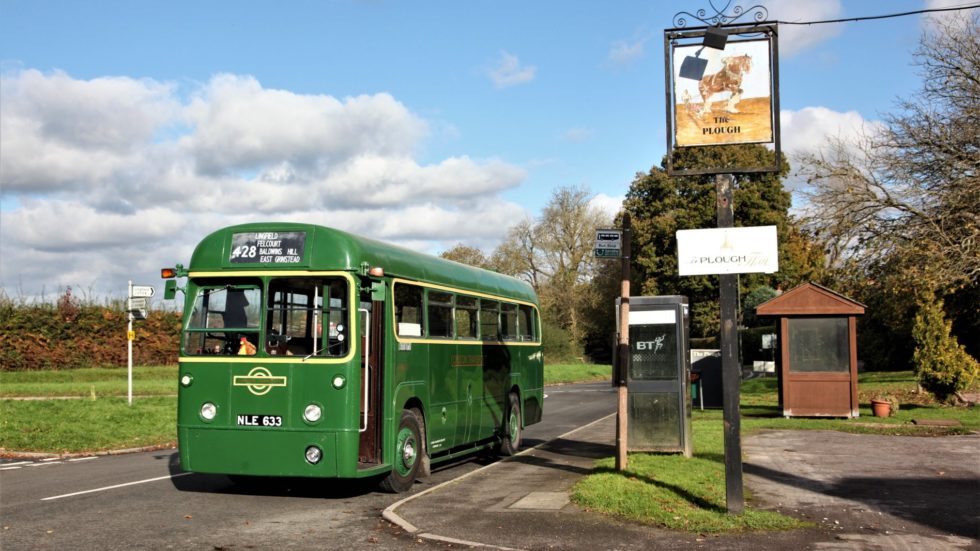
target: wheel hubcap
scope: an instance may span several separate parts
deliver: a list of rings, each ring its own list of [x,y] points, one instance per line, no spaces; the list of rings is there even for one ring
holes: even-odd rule
[[[411,430],[407,428],[402,428],[398,434],[396,451],[398,449],[399,459],[396,463],[396,468],[400,475],[407,476],[411,471],[417,459],[417,453],[415,437]]]

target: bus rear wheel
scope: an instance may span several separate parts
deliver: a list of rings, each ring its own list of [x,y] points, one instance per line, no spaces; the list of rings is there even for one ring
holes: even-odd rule
[[[395,440],[394,463],[392,470],[381,483],[382,488],[392,493],[401,493],[409,490],[418,476],[422,465],[425,452],[422,437],[422,421],[417,410],[403,410]]]
[[[509,456],[516,455],[521,445],[522,435],[522,422],[521,409],[519,399],[516,393],[510,393],[508,397],[507,407],[503,422],[503,431],[502,440],[499,446],[499,450],[502,455]]]

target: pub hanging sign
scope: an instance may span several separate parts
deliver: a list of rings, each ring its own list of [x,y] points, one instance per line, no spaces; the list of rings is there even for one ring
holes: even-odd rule
[[[676,46],[673,50],[675,77],[673,81],[673,108],[675,143],[677,147],[749,143],[771,143],[773,139],[773,101],[771,84],[769,43],[764,40],[749,40],[729,43],[724,50],[703,48],[699,45]],[[702,59],[707,62],[701,80],[680,77],[680,69],[686,58]],[[700,58],[695,55],[702,50]]]
[[[779,122],[778,56],[777,23],[760,20],[768,12],[758,12],[753,23],[737,24],[732,22],[748,12],[737,12],[742,15],[722,16],[701,21],[710,24],[703,27],[685,28],[686,19],[674,18],[679,27],[664,30],[664,49],[667,119],[667,171],[670,176],[736,173],[779,172],[781,153]],[[768,155],[754,161],[752,166],[737,164],[722,164],[745,162],[723,155],[691,155],[683,153],[685,149],[704,148],[736,144],[773,144]],[[701,166],[707,159],[714,159],[720,166]]]

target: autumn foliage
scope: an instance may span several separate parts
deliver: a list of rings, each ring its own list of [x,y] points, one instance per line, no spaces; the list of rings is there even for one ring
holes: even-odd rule
[[[11,371],[116,366],[127,366],[127,316],[125,301],[121,300],[106,305],[86,304],[76,298],[69,287],[55,302],[20,303],[0,294],[0,371]],[[179,344],[180,318],[177,312],[151,310],[147,319],[133,323],[136,336],[133,348],[134,365],[164,365],[177,363]]]

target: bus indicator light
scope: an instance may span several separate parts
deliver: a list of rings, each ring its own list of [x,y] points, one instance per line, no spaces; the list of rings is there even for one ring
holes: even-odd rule
[[[315,446],[310,446],[306,448],[305,455],[306,460],[311,464],[316,464],[320,462],[322,458],[322,450]]]
[[[216,405],[209,402],[205,402],[202,406],[200,414],[202,418],[207,421],[211,421],[215,418],[216,414]]]
[[[305,409],[303,416],[305,420],[311,423],[316,423],[321,419],[322,413],[322,409],[316,404],[309,404]]]

